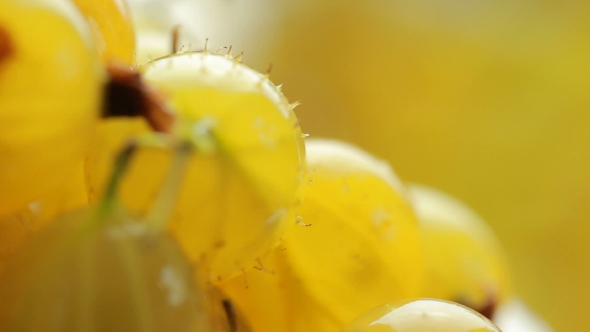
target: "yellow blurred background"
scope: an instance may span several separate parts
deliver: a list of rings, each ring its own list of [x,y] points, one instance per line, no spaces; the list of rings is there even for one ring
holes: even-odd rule
[[[582,1],[561,1],[395,0],[311,0],[289,2],[270,52],[274,65],[273,80],[284,84],[287,97],[301,99],[304,105],[297,109],[303,129],[314,137],[333,137],[347,140],[391,162],[402,179],[432,185],[457,196],[469,204],[489,222],[505,247],[512,269],[517,293],[558,331],[586,329],[585,316],[590,304],[590,95],[590,5]]]

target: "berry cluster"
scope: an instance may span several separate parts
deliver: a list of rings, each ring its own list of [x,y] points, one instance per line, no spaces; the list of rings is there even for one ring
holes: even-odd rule
[[[500,248],[490,229],[478,216],[456,199],[427,186],[402,183],[388,164],[345,142],[323,139],[307,139],[294,112],[295,107],[269,78],[270,72],[260,73],[241,63],[241,55],[233,56],[231,47],[213,52],[206,46],[197,52],[179,45],[177,30],[172,35],[171,53],[137,66],[134,59],[141,51],[125,4],[120,0],[6,0],[0,3],[0,121],[5,124],[0,134],[0,331],[212,331],[295,332],[303,331],[496,332],[497,309],[513,298],[507,268]]]

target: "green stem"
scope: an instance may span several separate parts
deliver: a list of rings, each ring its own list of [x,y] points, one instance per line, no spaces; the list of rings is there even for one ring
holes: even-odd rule
[[[115,212],[118,206],[118,192],[122,179],[129,167],[130,161],[138,147],[173,147],[173,158],[172,163],[165,179],[164,184],[147,216],[148,227],[151,232],[159,232],[163,230],[175,205],[176,198],[187,166],[192,152],[196,148],[193,143],[189,140],[176,141],[168,136],[154,135],[152,132],[151,135],[140,136],[135,140],[131,142],[117,155],[110,178],[107,185],[104,195],[99,205],[99,211],[97,220],[107,220],[109,215]]]
[[[102,216],[112,213],[115,209],[118,203],[118,190],[122,179],[129,167],[130,160],[137,148],[137,142],[133,141],[128,144],[117,156],[114,165],[113,170],[109,179],[107,185],[104,195],[99,205],[99,211]]]
[[[148,226],[151,232],[161,232],[164,228],[175,206],[176,199],[178,195],[181,184],[193,150],[193,146],[188,142],[180,142],[175,149],[172,164],[164,181],[164,184],[159,193],[151,209],[147,215]]]

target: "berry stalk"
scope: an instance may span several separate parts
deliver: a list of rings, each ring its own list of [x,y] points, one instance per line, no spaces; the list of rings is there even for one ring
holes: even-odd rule
[[[169,217],[172,213],[183,177],[193,151],[193,146],[188,142],[182,140],[175,149],[172,164],[169,170],[163,186],[158,195],[152,208],[148,213],[147,218],[148,222],[148,226],[151,232],[157,233],[163,230]]]

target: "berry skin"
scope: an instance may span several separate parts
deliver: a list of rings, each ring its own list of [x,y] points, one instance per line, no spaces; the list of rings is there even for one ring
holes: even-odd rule
[[[103,62],[114,61],[121,61],[128,64],[133,64],[135,57],[135,32],[131,20],[130,14],[125,0],[72,0],[86,19],[91,30],[96,50]]]
[[[10,51],[0,62],[0,122],[4,125],[0,135],[0,212],[0,216],[16,212],[35,200],[47,195],[61,186],[63,181],[73,172],[86,151],[92,129],[98,117],[104,74],[100,69],[100,63],[92,48],[91,38],[83,19],[72,4],[67,1],[28,0],[9,0],[0,2],[0,30],[10,46]]]
[[[165,234],[151,234],[143,221],[123,211],[117,211],[104,218],[104,213],[95,208],[82,210],[60,218],[45,229],[15,257],[0,281],[0,291],[2,295],[0,327],[2,331],[113,331],[208,331],[208,321],[205,314],[203,294],[194,285],[193,271],[175,240]]]
[[[511,293],[511,283],[508,266],[498,240],[493,232],[483,219],[462,202],[436,189],[421,185],[412,184],[407,187],[420,222],[420,230],[424,241],[427,282],[421,296],[438,298],[458,302],[468,306],[491,318],[495,310]]]
[[[310,182],[304,200],[296,212],[301,222],[312,226],[294,227],[284,240],[287,255],[293,268],[306,284],[309,290],[320,302],[329,307],[334,315],[343,321],[353,318],[358,312],[359,308],[375,306],[389,300],[417,296],[423,281],[423,258],[417,219],[406,195],[405,187],[388,164],[351,145],[334,140],[308,139],[306,143]],[[363,295],[354,301],[345,301],[356,296],[353,285],[364,285]],[[337,280],[331,280],[334,274],[340,275]]]
[[[64,215],[44,229],[12,258],[9,266],[0,279],[0,330],[9,332],[18,331],[124,331],[151,332],[166,331],[207,332],[212,330],[206,294],[194,283],[198,271],[194,270],[177,243],[164,229],[166,216],[171,209],[165,198],[174,195],[179,183],[177,175],[182,173],[192,147],[184,142],[174,142],[170,146],[175,152],[167,183],[162,189],[161,198],[151,212],[143,217],[137,217],[121,207],[117,198],[121,179],[128,168],[130,158],[142,142],[137,141],[128,145],[118,154],[103,198],[97,205]]]
[[[405,189],[388,164],[351,145],[333,140],[306,139],[306,149],[309,172],[305,198],[297,209],[297,224],[290,228],[279,249],[258,263],[258,269],[245,273],[244,278],[237,278],[221,283],[223,288],[246,314],[255,331],[301,332],[314,330],[327,332],[338,331],[364,310],[392,300],[418,296],[423,282],[423,259],[417,219],[406,196]]]
[[[168,134],[172,137],[189,139],[198,147],[185,174],[171,219],[169,229],[178,240],[191,261],[209,272],[209,279],[213,281],[227,279],[255,266],[257,260],[277,246],[286,227],[288,218],[293,219],[292,210],[302,196],[305,171],[305,151],[302,134],[292,108],[278,88],[264,75],[254,71],[229,55],[220,55],[207,52],[188,52],[154,60],[141,68],[145,82],[161,92],[177,119]],[[122,204],[134,211],[143,212],[150,206],[162,180],[162,176],[170,157],[167,149],[149,148],[140,151],[122,185],[121,196]],[[105,163],[98,162],[92,163],[95,170],[89,172],[90,184],[99,197],[104,187]],[[118,141],[107,144],[103,150],[116,152]],[[104,130],[104,136],[108,140],[113,136]],[[123,131],[132,129],[118,128]]]
[[[343,332],[502,332],[496,326],[483,316],[472,310],[457,303],[434,299],[419,299],[421,300],[408,301],[384,305],[369,311],[358,318],[346,328]]]

